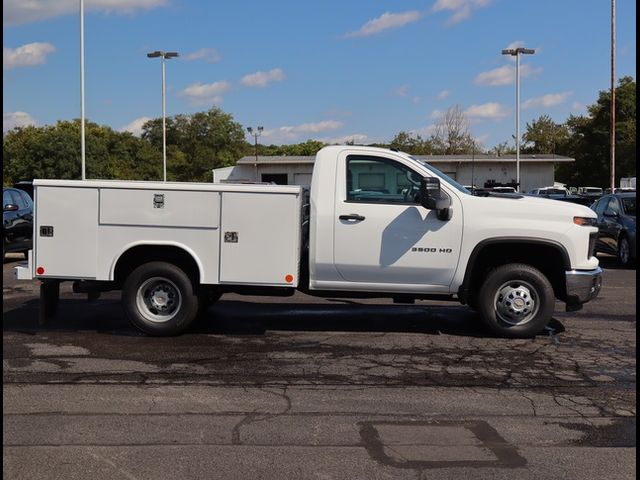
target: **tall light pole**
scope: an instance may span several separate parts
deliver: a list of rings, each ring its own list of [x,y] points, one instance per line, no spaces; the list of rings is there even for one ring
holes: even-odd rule
[[[616,127],[615,122],[615,106],[616,102],[615,97],[615,47],[616,39],[615,18],[616,14],[615,7],[615,0],[611,0],[611,89],[610,122],[610,183],[611,193],[615,193],[615,146],[616,142],[615,135],[615,131]]]
[[[520,47],[513,49],[502,49],[502,55],[510,55],[516,57],[516,133],[516,176],[517,190],[520,191],[520,77],[519,73],[520,57],[521,54],[534,54],[536,50]]]
[[[259,126],[255,129],[252,127],[247,127],[247,132],[254,137],[255,153],[255,169],[256,183],[258,180],[258,172],[257,168],[258,160],[258,146],[257,139],[261,134],[263,130],[263,126]]]
[[[80,76],[81,108],[81,179],[85,180],[86,176],[85,167],[85,99],[84,84],[85,84],[84,73],[84,1],[80,0]]]
[[[176,52],[155,51],[147,54],[147,57],[152,58],[161,57],[162,79],[162,121],[163,143],[163,181],[166,182],[167,178],[166,166],[167,162],[166,157],[166,106],[165,67],[165,60],[167,59],[174,58],[180,55]]]

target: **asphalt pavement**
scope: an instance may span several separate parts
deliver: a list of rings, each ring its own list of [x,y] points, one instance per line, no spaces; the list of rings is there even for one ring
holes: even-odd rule
[[[418,301],[413,305],[395,305],[387,300],[318,299],[300,294],[290,298],[224,296],[184,335],[171,338],[148,338],[129,325],[120,309],[118,293],[110,293],[93,302],[70,292],[70,284],[63,284],[59,313],[44,327],[38,326],[38,283],[14,281],[11,270],[20,257],[10,255],[3,268],[3,473],[10,479],[471,479],[635,479],[636,420],[636,271],[617,268],[612,257],[601,257],[605,277],[600,297],[577,312],[567,313],[559,302],[550,328],[532,340],[495,339],[483,329],[475,312],[456,303]]]

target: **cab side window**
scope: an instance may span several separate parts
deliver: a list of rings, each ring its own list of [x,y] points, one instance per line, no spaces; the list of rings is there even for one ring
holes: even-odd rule
[[[407,167],[395,161],[380,157],[351,155],[347,157],[347,202],[395,204],[418,204],[421,176]]]

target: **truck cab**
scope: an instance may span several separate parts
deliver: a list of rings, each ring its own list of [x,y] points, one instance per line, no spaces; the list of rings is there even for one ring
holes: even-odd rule
[[[551,317],[555,298],[562,299],[572,311],[598,294],[602,272],[592,251],[597,231],[594,212],[584,206],[515,194],[491,194],[485,197],[475,196],[457,182],[428,164],[402,152],[367,147],[331,146],[318,152],[311,186],[310,249],[310,289],[377,293],[392,297],[417,298],[449,297],[465,303],[478,310],[495,333],[510,336],[526,336],[541,330]],[[439,199],[440,205],[427,203],[430,197]],[[518,297],[527,297],[523,304]]]

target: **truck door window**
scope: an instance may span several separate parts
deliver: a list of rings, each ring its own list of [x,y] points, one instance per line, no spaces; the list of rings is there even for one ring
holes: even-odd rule
[[[421,176],[409,168],[395,161],[379,157],[351,155],[347,157],[347,173],[346,177],[348,202],[398,204],[416,204],[420,202],[418,196]]]

